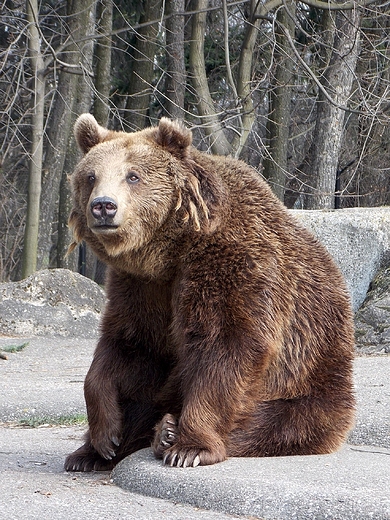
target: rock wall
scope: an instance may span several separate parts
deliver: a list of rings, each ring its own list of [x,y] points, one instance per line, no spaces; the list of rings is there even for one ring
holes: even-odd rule
[[[377,274],[371,284],[365,300],[363,304],[357,312],[355,316],[356,343],[358,351],[367,354],[390,354],[390,260]]]
[[[350,292],[353,308],[355,313],[363,302],[365,298],[371,282],[380,268],[390,256],[390,207],[383,207],[379,208],[356,208],[330,211],[308,210],[292,210],[292,212],[301,223],[313,232],[326,247],[339,266],[345,277]]]
[[[390,208],[385,206],[380,208],[357,208],[332,211],[291,211],[301,223],[311,230],[327,248],[344,274],[350,292],[353,308],[355,312],[356,346],[357,352],[361,354],[390,354]]]

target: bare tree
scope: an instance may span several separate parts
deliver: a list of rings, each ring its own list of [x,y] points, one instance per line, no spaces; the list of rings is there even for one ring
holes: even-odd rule
[[[95,91],[95,96],[93,109],[94,115],[101,125],[107,125],[109,118],[111,82],[111,67],[112,41],[111,37],[113,18],[113,0],[101,0],[97,5],[97,29],[98,33],[101,37],[96,41],[95,52],[95,79],[94,83]]]
[[[92,96],[94,91],[92,65],[94,48],[92,39],[87,36],[94,33],[96,14],[96,3],[92,0],[73,0],[72,9],[72,17],[76,22],[76,29],[73,35],[77,35],[75,41],[76,48],[75,53],[79,60],[79,66],[84,74],[77,74],[77,80],[72,93],[72,109],[71,124],[72,128],[78,114],[90,111],[92,104]],[[76,257],[67,255],[68,247],[72,240],[72,236],[67,224],[71,208],[71,197],[68,179],[80,157],[72,130],[67,136],[66,154],[60,182],[58,206],[58,234],[56,252],[56,266],[76,269]]]
[[[268,140],[268,150],[263,164],[265,177],[269,182],[278,198],[284,201],[285,185],[286,174],[288,170],[288,143],[290,127],[291,108],[290,108],[292,92],[294,66],[293,53],[290,42],[294,38],[295,28],[295,17],[296,9],[295,2],[291,0],[286,0],[284,8],[279,9],[276,16],[275,42],[277,51],[274,80],[270,92],[270,107],[267,126]],[[285,37],[287,31],[289,38]]]
[[[41,190],[43,146],[44,116],[45,78],[44,79],[45,67],[41,48],[40,35],[38,29],[38,4],[37,0],[27,0],[26,8],[28,23],[28,46],[30,57],[31,68],[33,79],[33,87],[31,125],[31,144],[27,206],[27,214],[24,237],[22,273],[22,277],[26,277],[33,273],[36,269],[38,244],[40,200]]]
[[[136,130],[152,123],[165,114],[185,120],[194,129],[194,144],[215,153],[240,156],[264,173],[278,196],[291,206],[322,207],[380,204],[389,203],[389,145],[390,69],[389,20],[387,8],[378,1],[270,0],[233,2],[229,0],[174,0],[170,3],[159,0],[98,0],[60,0],[56,2],[29,0],[27,5],[5,1],[0,16],[0,184],[3,196],[0,205],[0,259],[1,279],[21,277],[22,237],[26,233],[24,261],[26,265],[37,256],[37,268],[56,266],[76,267],[76,257],[64,258],[69,239],[66,222],[69,202],[67,178],[79,156],[72,135],[73,122],[79,113],[92,110],[102,124]],[[28,237],[33,237],[40,214],[38,252],[31,252]],[[26,220],[27,193],[29,197],[29,216]],[[38,157],[43,139],[43,158]],[[41,180],[40,205],[33,201],[38,199]],[[31,263],[26,272],[36,269]],[[38,169],[43,160],[42,176]]]
[[[47,57],[48,65],[57,65],[56,60],[62,58],[58,78],[58,87],[52,92],[52,104],[48,111],[46,118],[46,135],[45,152],[43,162],[43,171],[41,205],[40,233],[38,257],[38,268],[46,268],[53,264],[53,242],[52,238],[54,233],[57,241],[58,225],[58,204],[61,178],[65,161],[68,137],[71,132],[73,95],[77,82],[77,73],[81,73],[79,66],[79,55],[75,43],[68,40],[65,35],[61,40],[61,44],[67,41],[68,45],[61,53],[57,52]],[[72,0],[66,0],[65,13],[67,17],[67,23],[65,27],[69,37],[73,39],[79,29],[79,23],[76,13],[72,14]]]
[[[334,40],[329,64],[320,80],[322,87],[319,93],[316,124],[313,136],[312,146],[309,152],[309,168],[314,174],[311,178],[312,188],[306,204],[308,209],[327,208],[334,208],[334,201],[338,163],[343,134],[343,124],[348,101],[355,76],[355,71],[359,50],[359,28],[360,14],[357,9],[353,9],[347,14],[337,10],[334,21],[330,15],[328,19],[335,25],[331,30],[334,35]]]
[[[162,0],[142,0],[142,13],[140,19],[140,27],[135,33],[131,51],[132,61],[131,77],[129,79],[129,89],[127,99],[126,109],[124,117],[129,127],[134,130],[141,129],[149,125],[148,115],[150,104],[150,97],[153,92],[154,70],[154,58],[156,53],[159,30],[159,22],[161,18]],[[154,23],[144,24],[145,21],[154,21]]]
[[[208,0],[194,0],[194,9],[195,13],[192,18],[192,29],[190,47],[190,55],[191,79],[193,86],[193,90],[196,95],[197,110],[201,120],[202,127],[205,133],[210,139],[211,150],[216,154],[225,155],[229,154],[231,150],[230,144],[224,133],[221,122],[209,90],[205,64],[204,40],[205,38]]]
[[[166,110],[169,116],[175,119],[183,120],[185,115],[184,112],[184,107],[186,84],[185,53],[184,48],[185,30],[184,26],[185,22],[184,10],[185,12],[185,0],[173,0],[167,3],[166,10],[167,17],[166,22],[166,62],[167,66],[166,77]]]

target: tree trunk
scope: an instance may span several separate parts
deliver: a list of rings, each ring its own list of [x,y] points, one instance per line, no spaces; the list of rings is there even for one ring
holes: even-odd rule
[[[111,37],[113,13],[113,4],[112,0],[100,0],[97,6],[97,22],[99,33],[107,36],[97,40],[95,50],[95,59],[96,63],[95,72],[95,97],[93,111],[95,117],[101,125],[106,126],[108,122],[110,106],[109,98],[111,87]]]
[[[243,42],[241,47],[238,72],[237,77],[237,93],[241,108],[242,114],[240,119],[241,121],[240,136],[234,140],[233,146],[236,156],[240,156],[250,133],[252,129],[255,118],[255,113],[253,105],[251,84],[253,65],[253,54],[259,30],[260,20],[255,18],[256,12],[261,7],[261,3],[256,0],[250,0],[250,15],[246,24]]]
[[[62,70],[59,77],[58,86],[52,111],[49,116],[47,142],[43,171],[43,180],[41,202],[41,215],[39,249],[39,268],[45,268],[56,265],[56,261],[52,256],[56,245],[58,228],[58,205],[60,185],[69,137],[72,131],[72,96],[75,90],[77,82],[77,75]]]
[[[286,0],[285,8],[278,10],[277,17],[276,47],[278,51],[274,82],[271,88],[270,97],[270,112],[267,123],[268,145],[268,153],[263,163],[265,176],[278,198],[283,202],[284,198],[286,175],[288,168],[288,146],[291,106],[293,71],[294,63],[292,50],[284,31],[288,32],[294,39],[295,25],[294,19],[296,10],[295,2],[291,0]]]
[[[166,21],[166,60],[167,64],[166,81],[166,97],[167,95],[166,109],[169,116],[174,119],[184,120],[184,105],[186,82],[186,75],[184,49],[184,27],[185,19],[184,15],[175,13],[184,13],[185,9],[185,0],[173,0],[166,3],[166,13],[168,17]]]
[[[107,126],[109,118],[110,106],[111,74],[111,65],[112,43],[111,37],[113,17],[113,0],[100,0],[97,6],[97,21],[98,29],[100,33],[108,36],[97,40],[95,48],[95,60],[96,64],[95,71],[95,96],[93,112],[96,119],[101,125]],[[98,283],[104,284],[105,264],[98,259],[94,254],[90,262],[92,266],[91,278]],[[86,255],[86,265],[87,261],[89,255]],[[86,245],[81,246],[86,248]]]
[[[200,119],[206,134],[210,139],[210,145],[213,153],[221,155],[228,155],[231,151],[231,146],[225,135],[217,114],[216,114],[213,101],[209,89],[206,73],[204,51],[204,43],[206,28],[206,21],[208,4],[208,0],[194,0],[194,11],[198,11],[192,16],[192,31],[190,49],[190,67],[192,71],[192,82],[194,90],[194,95],[198,98],[197,108]]]
[[[133,57],[133,65],[124,119],[128,122],[129,126],[134,130],[139,130],[149,126],[148,114],[150,103],[150,98],[153,91],[154,69],[154,63],[157,39],[159,27],[158,22],[141,27],[137,32],[136,39],[132,53]],[[161,17],[162,0],[143,0],[143,13],[140,19],[140,23],[157,20]]]
[[[44,62],[40,46],[40,37],[37,25],[38,21],[38,5],[37,0],[27,0],[27,14],[29,25],[29,30],[28,45],[30,56],[30,61],[34,83],[33,90],[34,94],[33,99],[31,127],[31,153],[29,163],[29,174],[26,227],[25,228],[22,261],[22,279],[28,276],[36,270],[37,262],[39,227],[40,202],[42,175],[43,142],[44,120],[44,105],[45,89]]]
[[[68,136],[68,140],[66,148],[66,155],[60,183],[58,210],[58,231],[57,254],[57,267],[67,268],[73,270],[77,270],[77,256],[76,252],[71,255],[67,256],[68,247],[72,240],[71,233],[67,225],[68,219],[72,204],[69,184],[68,179],[68,175],[72,173],[80,157],[73,133],[71,131]],[[77,116],[82,113],[90,111],[92,103],[92,95],[93,89],[92,78],[78,74],[74,92],[72,94],[72,111],[71,128]],[[84,0],[83,5],[74,1],[77,6],[74,11],[80,21],[80,12],[83,12],[83,19],[80,25],[85,34],[93,34],[96,16],[96,3],[92,0]],[[84,71],[91,71],[93,59],[93,41],[91,39],[84,42],[81,48],[79,48],[79,58]]]
[[[356,9],[348,12],[348,16],[343,12],[337,12],[335,16],[336,22],[336,30],[333,48],[329,64],[321,80],[322,85],[332,99],[334,104],[329,101],[320,89],[317,105],[317,115],[312,145],[309,154],[309,167],[313,175],[312,188],[307,199],[307,209],[319,209],[334,208],[335,192],[338,162],[343,133],[345,111],[342,107],[346,107],[350,95],[358,56],[360,12]]]
[[[41,213],[38,268],[46,268],[50,266],[62,267],[64,263],[71,262],[71,258],[65,261],[63,248],[59,256],[57,249],[58,240],[62,240],[61,233],[66,232],[66,220],[59,223],[58,217],[60,194],[64,195],[64,185],[63,176],[70,172],[64,170],[66,157],[71,136],[73,124],[78,113],[75,106],[78,84],[80,80],[87,85],[81,69],[63,68],[59,75],[58,84],[53,106],[48,116],[47,127],[47,142],[43,170],[43,180],[41,202]],[[67,0],[67,13],[68,33],[72,38],[73,42],[60,57],[62,61],[72,66],[78,66],[84,59],[82,58],[85,48],[91,47],[92,41],[85,43],[79,43],[88,33],[88,28],[91,29],[90,23],[92,0],[84,0],[80,2],[72,0]],[[84,64],[88,70],[92,72],[92,63]]]

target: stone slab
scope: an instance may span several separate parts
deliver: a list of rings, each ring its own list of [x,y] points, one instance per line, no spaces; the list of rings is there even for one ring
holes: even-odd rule
[[[77,473],[67,473],[62,469],[65,456],[80,445],[84,428],[76,427],[48,427],[31,429],[0,426],[0,520],[72,520],[76,519],[99,520],[238,520],[243,517],[230,515],[178,504],[154,497],[143,496],[123,490],[112,483],[109,472]]]
[[[286,520],[308,520],[329,518],[333,520],[366,519],[384,520],[390,518],[390,496],[388,490],[390,475],[390,449],[345,446],[341,451],[331,455],[296,457],[230,459],[217,465],[185,469],[165,467],[153,457],[150,449],[142,450],[130,456],[119,464],[112,473],[113,482],[127,490],[201,508],[233,514],[248,515],[256,518]]]
[[[357,399],[357,421],[347,443],[338,453],[318,456],[268,458],[234,458],[213,466],[184,469],[165,467],[155,459],[149,449],[140,451],[123,460],[113,471],[112,478],[116,484],[130,491],[229,514],[249,515],[256,518],[277,520],[292,519],[302,520],[323,519],[363,520],[371,518],[377,520],[390,519],[390,495],[389,491],[390,467],[390,356],[375,357],[360,357],[355,359],[355,383]]]

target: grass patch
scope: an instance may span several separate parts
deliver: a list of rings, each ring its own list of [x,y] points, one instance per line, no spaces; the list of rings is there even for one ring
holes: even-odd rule
[[[29,343],[30,342],[26,342],[20,345],[7,345],[0,348],[0,352],[1,351],[8,353],[16,353],[21,351],[27,347]]]
[[[18,425],[23,427],[30,428],[37,428],[47,426],[64,426],[87,425],[87,416],[84,414],[76,414],[74,415],[68,415],[56,417],[42,416],[35,416],[23,419],[18,422]]]

